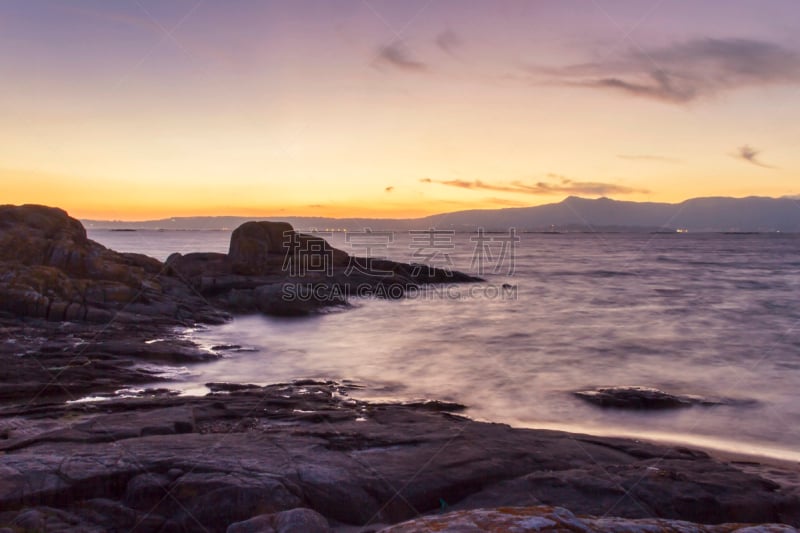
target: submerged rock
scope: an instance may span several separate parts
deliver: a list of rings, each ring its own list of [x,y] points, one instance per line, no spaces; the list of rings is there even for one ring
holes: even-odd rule
[[[695,396],[670,394],[655,388],[636,386],[628,387],[611,387],[573,392],[574,395],[586,401],[602,407],[611,407],[633,409],[666,409],[690,407],[694,405],[718,405],[723,402]]]

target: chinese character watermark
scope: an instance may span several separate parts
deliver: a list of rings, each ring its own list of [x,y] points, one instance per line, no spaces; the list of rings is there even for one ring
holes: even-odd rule
[[[394,242],[394,231],[373,231],[369,227],[360,232],[348,232],[345,239],[352,249],[361,251],[358,258],[352,253],[344,272],[344,276],[351,276],[354,272],[369,276],[382,277],[388,277],[392,275],[393,271],[381,269],[377,260],[385,256],[376,256],[375,251],[379,250],[388,251],[389,245]]]
[[[478,275],[485,275],[488,268],[492,274],[500,274],[504,272],[508,276],[512,276],[515,271],[516,246],[521,240],[517,234],[515,228],[511,228],[505,233],[497,234],[493,233],[487,234],[483,228],[479,228],[477,234],[470,237],[470,241],[474,243],[471,267]]]
[[[331,232],[319,232],[314,235],[301,234],[292,230],[288,230],[283,233],[283,246],[286,250],[282,267],[283,271],[292,276],[302,277],[309,273],[323,273],[328,276],[333,276],[333,250],[323,236],[332,236]]]
[[[414,267],[411,275],[417,276],[421,274],[422,269],[426,267],[429,275],[433,274],[434,269],[438,268],[444,271],[447,277],[452,277],[453,263],[450,252],[455,249],[454,236],[455,230],[438,230],[431,228],[427,230],[409,230],[411,241],[408,247],[413,250],[412,259],[422,261],[412,263]]]

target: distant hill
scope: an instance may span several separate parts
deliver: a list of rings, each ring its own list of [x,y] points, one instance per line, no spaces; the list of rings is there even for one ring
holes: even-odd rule
[[[249,220],[266,220],[287,221],[300,230],[326,230],[335,229],[360,230],[366,228],[377,230],[392,229],[396,230],[436,228],[471,231],[481,227],[489,231],[502,231],[514,226],[518,231],[672,231],[683,229],[693,232],[800,232],[800,200],[788,197],[777,198],[759,197],[736,198],[720,197],[696,198],[674,204],[664,203],[620,201],[607,198],[587,199],[571,196],[557,203],[531,207],[460,211],[413,219],[374,219],[354,218],[340,219],[317,217],[184,217],[136,222],[84,220],[86,227],[97,229],[142,229],[209,230],[232,229]]]

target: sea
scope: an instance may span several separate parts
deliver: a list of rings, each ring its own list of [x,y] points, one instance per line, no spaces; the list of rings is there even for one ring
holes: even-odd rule
[[[306,318],[278,318],[256,315],[238,317],[226,324],[187,329],[180,332],[204,347],[235,344],[245,349],[228,352],[218,361],[167,370],[172,386],[186,394],[204,394],[208,381],[267,384],[307,378],[349,380],[362,386],[350,394],[374,401],[434,399],[463,403],[470,418],[518,426],[657,440],[798,461],[800,452],[800,234],[591,233],[539,233],[367,232],[322,232],[333,245],[351,253],[451,268],[482,276],[482,283],[423,288],[398,299],[356,298],[352,307]],[[231,231],[117,231],[92,229],[89,236],[114,250],[146,254],[164,260],[169,254],[202,251],[227,252]],[[662,410],[629,410],[597,407],[575,396],[574,391],[613,386],[646,386],[672,393],[723,401],[721,405]]]

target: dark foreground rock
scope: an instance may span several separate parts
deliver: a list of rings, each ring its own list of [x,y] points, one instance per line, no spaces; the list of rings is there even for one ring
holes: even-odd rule
[[[510,506],[559,505],[579,515],[682,519],[700,523],[800,523],[800,501],[795,493],[771,481],[716,460],[702,452],[633,441],[547,431],[515,429],[499,424],[480,423],[424,405],[371,404],[349,398],[348,388],[332,382],[302,382],[213,393],[203,397],[158,397],[51,406],[45,409],[22,406],[4,408],[0,413],[4,436],[0,443],[0,525],[48,524],[48,531],[209,531],[244,530],[249,519],[276,529],[280,514],[297,508],[310,509],[325,517],[330,526],[398,523],[443,508],[457,510]],[[304,520],[314,515],[296,512]]]
[[[152,387],[163,381],[174,381],[176,371],[187,365],[213,360],[223,356],[224,351],[204,350],[182,337],[178,328],[156,323],[139,323],[134,327],[122,321],[115,321],[105,324],[70,322],[59,323],[40,319],[21,319],[0,316],[0,406],[11,404],[27,404],[47,409],[47,402],[77,400],[87,395],[109,395],[132,388]]]
[[[750,524],[702,525],[688,522],[653,518],[649,519],[628,519],[616,517],[579,517],[563,507],[541,506],[530,507],[508,507],[493,509],[479,509],[467,511],[459,511],[431,517],[424,517],[383,529],[380,533],[462,533],[492,531],[501,532],[622,532],[637,533],[641,532],[676,533],[789,533],[796,530],[786,525],[774,524],[764,524],[754,527]]]

